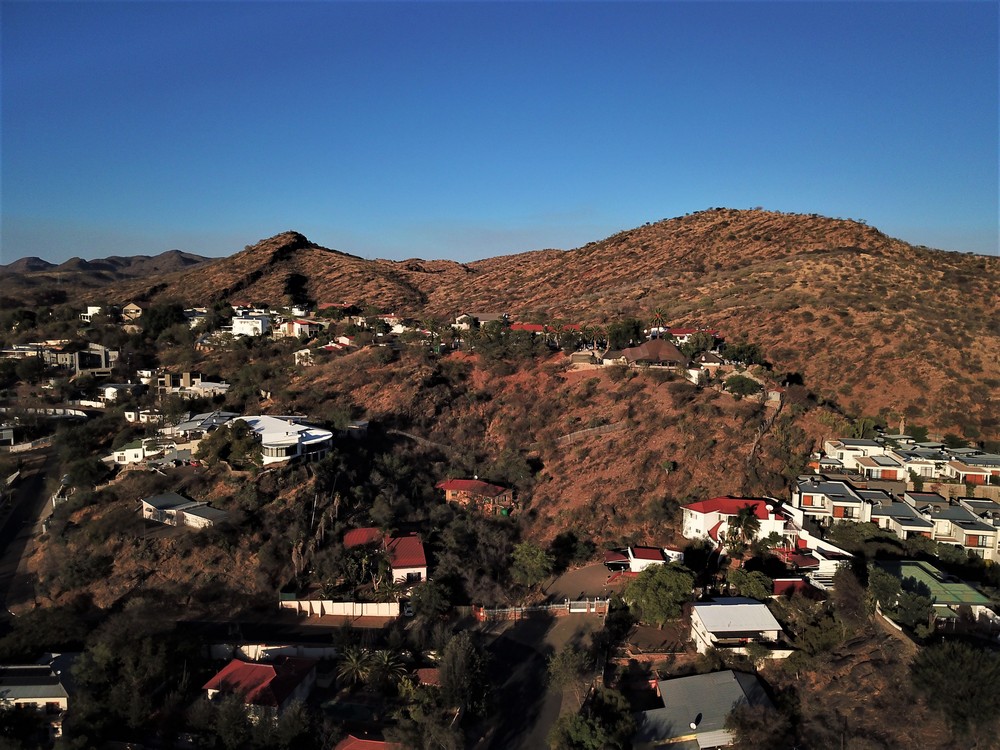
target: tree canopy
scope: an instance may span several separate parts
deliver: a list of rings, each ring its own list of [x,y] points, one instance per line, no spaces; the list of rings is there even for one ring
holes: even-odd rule
[[[627,585],[623,597],[628,604],[636,608],[643,620],[662,627],[665,622],[681,615],[683,603],[690,599],[694,580],[692,573],[684,567],[677,564],[649,566]]]

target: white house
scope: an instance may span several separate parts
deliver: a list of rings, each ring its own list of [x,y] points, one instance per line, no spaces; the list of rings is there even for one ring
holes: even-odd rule
[[[691,636],[699,653],[706,653],[709,648],[743,647],[752,642],[776,642],[782,628],[765,604],[754,600],[740,597],[720,598],[708,603],[701,603],[691,606]]]
[[[237,417],[231,423],[243,420],[257,435],[261,441],[263,465],[267,465],[302,457],[308,460],[319,460],[326,455],[332,444],[333,433],[327,430],[301,423],[299,417],[278,417],[263,415]]]
[[[630,571],[638,573],[650,566],[665,564],[671,562],[683,562],[683,552],[674,549],[642,546],[628,547],[626,553]]]
[[[883,455],[888,451],[884,443],[873,440],[863,439],[841,438],[843,439],[825,440],[823,449],[826,456],[840,460],[847,471],[857,471],[857,459],[862,457]]]
[[[82,322],[92,322],[93,318],[102,315],[102,306],[87,306],[86,311],[79,315]]]
[[[772,532],[784,536],[786,518],[777,509],[778,502],[774,500],[725,497],[717,497],[708,500],[692,503],[682,507],[682,534],[687,539],[709,539],[716,543],[720,542],[728,530],[729,521],[748,506],[752,507],[759,524],[759,530],[754,538],[767,538]]]
[[[68,693],[61,681],[60,674],[51,664],[33,664],[31,665],[0,665],[0,705],[11,706],[15,709],[33,708],[40,712],[41,716],[52,728],[54,735],[58,738],[62,733],[62,718],[68,708],[69,698]]]
[[[169,525],[178,526],[187,526],[200,529],[210,527],[226,519],[228,515],[225,511],[211,507],[206,503],[191,500],[175,493],[167,493],[141,499],[142,514],[144,518]]]
[[[251,315],[253,316],[235,317],[232,320],[232,336],[258,336],[262,335],[270,330],[270,320],[268,316],[264,315]]]

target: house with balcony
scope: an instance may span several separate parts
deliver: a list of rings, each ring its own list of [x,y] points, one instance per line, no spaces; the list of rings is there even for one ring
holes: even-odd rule
[[[751,507],[759,523],[759,529],[755,538],[767,538],[772,532],[784,536],[786,517],[779,512],[778,501],[770,499],[736,498],[731,497],[718,497],[682,506],[682,533],[685,539],[707,539],[720,544],[728,530],[730,520],[747,507]]]
[[[902,463],[890,455],[877,455],[873,456],[863,456],[855,459],[857,470],[865,479],[886,480],[905,480],[908,475]]]
[[[306,424],[299,417],[283,416],[254,415],[235,417],[230,424],[240,421],[245,422],[256,434],[261,444],[263,466],[299,458],[306,460],[319,460],[326,456],[332,446],[333,432]]]
[[[165,493],[141,499],[142,518],[167,525],[184,526],[199,529],[209,528],[228,519],[228,514],[222,510],[210,507],[208,503],[191,500],[176,493]]]
[[[825,440],[823,447],[823,452],[828,457],[834,458],[841,462],[845,470],[852,471],[857,471],[857,459],[870,456],[884,455],[887,451],[885,444],[875,440],[864,439],[840,438],[841,439]]]
[[[811,475],[799,478],[792,490],[792,504],[807,516],[818,522],[827,524],[840,521],[855,521],[866,522],[870,520],[870,506],[851,484],[842,480],[830,480],[824,475]]]
[[[698,652],[704,654],[711,648],[745,648],[748,643],[776,643],[783,629],[765,604],[755,600],[742,597],[715,598],[712,602],[694,604],[691,608],[691,638]]]
[[[239,316],[232,318],[231,325],[231,332],[233,336],[262,336],[270,330],[270,318],[266,315],[260,314],[258,315],[251,315]]]

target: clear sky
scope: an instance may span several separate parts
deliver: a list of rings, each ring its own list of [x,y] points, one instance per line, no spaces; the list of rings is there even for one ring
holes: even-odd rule
[[[998,253],[998,6],[997,2],[472,3],[2,2],[2,263],[33,254],[54,261],[181,249],[205,255],[226,255],[283,230],[296,229],[322,245],[368,257],[472,259],[543,248],[571,248],[641,224],[715,206],[768,209],[861,219],[913,244],[994,254]]]

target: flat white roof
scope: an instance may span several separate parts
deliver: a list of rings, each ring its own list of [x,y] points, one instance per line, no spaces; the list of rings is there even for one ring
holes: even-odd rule
[[[735,602],[728,602],[724,600],[717,602],[696,604],[692,607],[698,614],[709,632],[716,633],[781,630],[781,626],[763,603],[744,603],[746,599],[739,599]]]
[[[261,438],[262,445],[293,445],[299,443],[306,445],[332,439],[332,432],[286,419],[264,415],[236,417],[240,420],[245,421]]]

